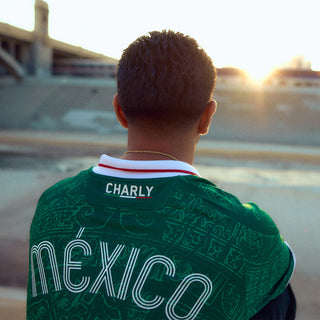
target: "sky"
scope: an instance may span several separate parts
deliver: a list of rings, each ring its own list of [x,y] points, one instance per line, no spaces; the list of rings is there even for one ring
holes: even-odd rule
[[[319,9],[318,0],[179,0],[164,0],[158,1],[142,0],[47,0],[50,12],[49,19],[49,34],[52,38],[69,43],[116,58],[120,58],[122,51],[136,38],[153,30],[169,29],[187,34],[195,38],[211,57],[216,67],[225,67],[232,66],[246,70],[252,77],[259,78],[264,76],[274,68],[283,66],[296,56],[304,56],[305,61],[310,61],[312,69],[320,71],[320,46],[318,42],[319,18]],[[34,0],[0,0],[0,21],[28,30],[33,30],[34,22]]]

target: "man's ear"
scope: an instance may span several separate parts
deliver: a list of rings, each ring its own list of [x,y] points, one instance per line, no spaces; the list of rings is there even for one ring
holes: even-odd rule
[[[127,120],[125,116],[119,103],[118,96],[117,92],[114,96],[113,101],[113,105],[116,116],[120,124],[126,129],[128,129],[128,125]]]
[[[217,106],[217,104],[215,100],[211,100],[207,105],[203,112],[202,113],[199,121],[198,132],[200,135],[204,135],[208,133],[212,118],[216,110]]]

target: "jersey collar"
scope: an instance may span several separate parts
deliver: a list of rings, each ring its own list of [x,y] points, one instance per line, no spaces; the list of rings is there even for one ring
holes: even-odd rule
[[[181,161],[169,160],[143,161],[126,160],[122,159],[114,158],[103,154],[100,159],[98,166],[93,167],[93,172],[98,174],[122,178],[142,178],[140,179],[149,178],[155,178],[172,177],[182,175],[192,175],[199,176],[199,174],[195,168],[187,163]]]

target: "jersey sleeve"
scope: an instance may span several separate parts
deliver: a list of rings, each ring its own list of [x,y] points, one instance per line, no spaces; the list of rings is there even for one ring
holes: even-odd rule
[[[277,227],[269,215],[268,215],[254,204],[250,203],[244,206],[249,223],[243,227],[243,236],[240,244],[243,253],[246,279],[246,292],[248,319],[255,314],[261,309],[270,301],[275,298],[283,292],[291,279],[295,266],[295,258],[293,252],[281,236]]]

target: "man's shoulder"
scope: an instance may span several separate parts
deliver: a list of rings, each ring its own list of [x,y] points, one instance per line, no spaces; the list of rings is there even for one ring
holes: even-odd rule
[[[66,178],[57,182],[45,190],[42,194],[40,198],[39,202],[44,201],[53,197],[61,196],[61,195],[69,192],[76,189],[82,188],[85,184],[85,183],[89,176],[90,169],[86,170],[84,170],[80,172],[76,175]]]
[[[184,177],[181,177],[180,189],[184,192],[197,195],[200,198],[212,205],[215,204],[224,209],[234,211],[242,210],[243,208],[241,201],[233,194],[221,188],[212,182],[204,178],[196,176],[188,176]]]
[[[182,181],[183,181],[181,189],[190,195],[193,195],[199,198],[202,203],[210,210],[217,212],[227,218],[233,220],[250,229],[265,235],[276,235],[280,232],[273,220],[268,213],[267,213],[256,204],[252,202],[244,203],[235,195],[219,187],[215,184],[208,180],[200,177],[182,177]]]

